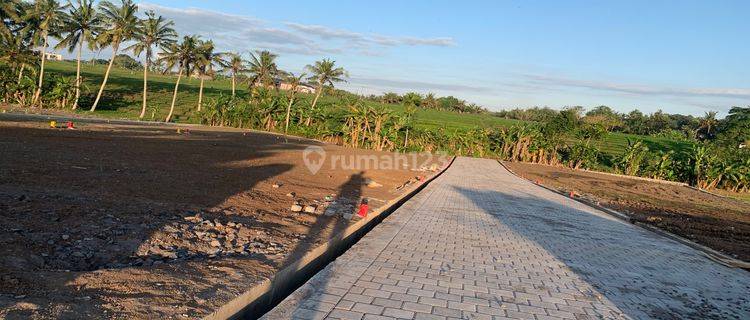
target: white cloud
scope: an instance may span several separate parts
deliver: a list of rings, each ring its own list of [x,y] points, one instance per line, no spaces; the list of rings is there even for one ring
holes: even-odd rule
[[[259,49],[273,50],[279,53],[306,55],[316,55],[344,53],[351,53],[370,55],[383,55],[383,47],[412,46],[455,46],[455,41],[450,37],[423,38],[408,36],[388,36],[364,34],[348,30],[332,28],[320,25],[312,25],[288,22],[278,25],[252,17],[192,8],[175,8],[146,3],[139,4],[141,11],[151,10],[175,22],[175,29],[182,35],[197,34],[214,41],[220,49],[243,52]]]
[[[663,87],[647,85],[617,83],[602,81],[582,80],[559,77],[555,77],[540,75],[528,74],[523,76],[534,84],[538,84],[577,88],[582,88],[644,96],[662,96],[685,97],[710,97],[729,98],[750,99],[750,88],[681,88]]]

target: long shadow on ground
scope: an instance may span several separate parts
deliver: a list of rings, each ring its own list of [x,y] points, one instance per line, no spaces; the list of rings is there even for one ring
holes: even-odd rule
[[[502,234],[500,242],[486,243],[490,251],[486,255],[501,258],[493,264],[500,270],[524,270],[532,276],[525,288],[504,288],[515,291],[535,291],[554,290],[554,286],[581,290],[581,299],[597,302],[597,296],[614,304],[628,316],[641,319],[655,318],[660,319],[737,319],[750,317],[750,301],[745,294],[750,288],[750,277],[744,270],[730,269],[713,262],[692,249],[652,233],[614,219],[595,214],[593,210],[574,201],[535,187],[530,191],[509,185],[506,192],[454,187],[456,191],[468,199],[479,209],[481,228],[461,217],[461,213],[450,214],[445,218],[454,219],[459,226],[459,231],[480,239],[496,239]],[[570,278],[553,280],[546,282],[533,282],[537,272],[544,274],[572,274]],[[620,315],[603,313],[604,318]]]
[[[75,310],[75,305],[97,305],[97,291],[73,285],[80,274],[75,272],[149,265],[173,261],[240,259],[258,260],[259,266],[275,267],[276,263],[264,259],[265,253],[280,248],[263,240],[264,235],[273,234],[279,226],[258,217],[277,213],[269,211],[243,212],[236,207],[214,212],[204,209],[222,206],[228,198],[240,195],[241,201],[262,204],[267,201],[262,194],[250,192],[260,181],[267,181],[292,169],[293,164],[285,163],[258,165],[258,161],[284,151],[300,150],[309,145],[291,141],[284,143],[276,135],[254,134],[246,137],[240,132],[212,133],[193,132],[189,135],[176,136],[173,128],[143,128],[125,131],[96,132],[0,127],[0,227],[6,235],[0,239],[0,294],[18,298],[33,297],[40,286],[51,288],[50,300],[70,292],[77,297],[91,290],[91,296],[82,301],[63,301],[74,306],[67,315],[71,317],[101,316],[101,312],[86,315]],[[191,234],[190,241],[202,244],[187,251],[180,243],[159,244],[147,242],[158,233]],[[35,310],[29,310],[5,315],[10,318],[28,318]],[[202,273],[185,264],[175,270]],[[237,245],[242,232],[246,232],[247,244]],[[229,227],[234,228],[235,239],[228,239]],[[202,231],[204,240],[193,238]],[[200,220],[187,220],[199,213]],[[110,292],[131,297],[128,293]]]

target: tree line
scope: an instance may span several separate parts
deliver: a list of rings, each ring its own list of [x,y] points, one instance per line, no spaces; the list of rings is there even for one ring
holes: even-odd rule
[[[580,106],[567,108],[579,112],[586,122],[597,123],[606,127],[610,131],[630,134],[660,136],[681,140],[690,139],[704,140],[715,138],[720,122],[717,118],[717,112],[707,112],[701,117],[696,117],[691,115],[673,114],[666,113],[660,110],[650,114],[646,114],[636,109],[627,113],[620,113],[607,106],[602,105],[586,111]],[[559,111],[548,107],[534,107],[525,109],[518,108],[493,112],[494,116],[509,119],[544,122],[556,116]]]
[[[187,35],[179,39],[173,23],[152,11],[145,12],[145,18],[138,17],[138,6],[131,0],[123,0],[118,3],[103,0],[96,5],[93,0],[79,0],[65,4],[54,0],[38,0],[31,2],[16,0],[7,0],[0,7],[0,66],[4,74],[1,85],[3,100],[29,106],[39,106],[47,104],[67,106],[74,110],[80,106],[82,82],[81,73],[82,53],[85,45],[89,50],[111,49],[113,55],[108,61],[100,86],[89,110],[93,112],[97,109],[105,90],[113,64],[132,69],[140,64],[121,51],[131,51],[137,56],[143,55],[143,79],[142,108],[139,118],[143,120],[148,104],[148,75],[159,65],[162,73],[175,72],[177,77],[169,113],[164,121],[171,122],[181,79],[185,76],[194,76],[200,79],[199,95],[196,111],[202,112],[204,80],[228,73],[232,80],[232,96],[236,95],[237,81],[243,81],[250,87],[277,87],[283,81],[300,83],[304,80],[310,81],[315,87],[315,97],[311,107],[314,109],[325,88],[343,81],[347,73],[344,69],[336,66],[334,61],[327,59],[320,60],[306,67],[309,72],[309,77],[304,74],[296,75],[280,70],[275,61],[278,56],[268,51],[258,51],[249,54],[249,60],[237,52],[217,52],[213,42],[194,35]],[[76,52],[76,75],[74,79],[57,76],[52,79],[45,79],[46,54],[52,38],[60,40],[55,48]]]

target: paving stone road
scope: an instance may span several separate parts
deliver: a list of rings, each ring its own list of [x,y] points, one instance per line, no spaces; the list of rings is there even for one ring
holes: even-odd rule
[[[709,259],[700,252],[671,240],[615,219],[608,215],[515,177],[493,160],[458,158],[450,169],[381,223],[350,249],[267,314],[263,319],[539,319],[750,319],[750,272],[726,267]]]

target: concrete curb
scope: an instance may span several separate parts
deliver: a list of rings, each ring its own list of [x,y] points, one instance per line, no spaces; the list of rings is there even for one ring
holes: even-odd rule
[[[707,257],[725,266],[733,268],[738,268],[750,271],[750,262],[739,260],[729,256],[723,253],[666,231],[653,226],[636,221],[626,214],[620,212],[600,205],[589,200],[578,197],[573,197],[553,188],[536,183],[517,174],[503,163],[502,161],[498,161],[502,167],[515,176],[523,180],[553,192],[572,199],[578,202],[608,214],[616,218],[673,240],[692,248],[702,252]]]
[[[223,319],[257,319],[272,308],[344,252],[384,219],[419,192],[448,169],[455,160],[454,156],[447,165],[434,175],[422,183],[413,186],[397,198],[389,201],[384,205],[368,215],[366,219],[359,220],[342,231],[339,236],[313,249],[302,257],[285,268],[279,271],[270,279],[266,279],[256,285],[204,318],[208,320]]]

